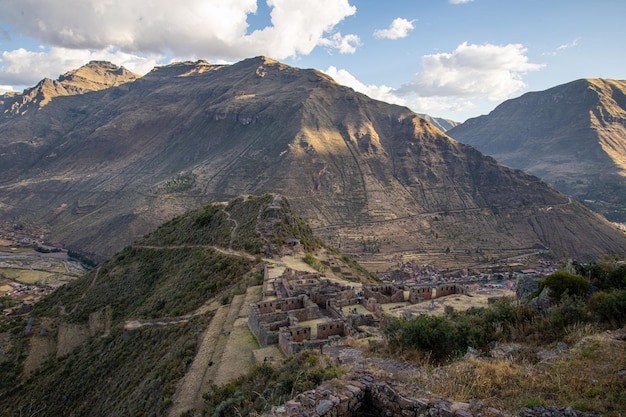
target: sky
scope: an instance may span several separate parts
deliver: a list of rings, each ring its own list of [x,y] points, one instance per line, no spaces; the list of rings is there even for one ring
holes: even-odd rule
[[[53,79],[92,60],[106,60],[143,75],[156,66],[179,61],[203,59],[216,64],[234,63],[246,58],[263,55],[293,66],[318,69],[331,76],[338,82],[376,99],[407,106],[414,111],[460,122],[490,112],[500,103],[530,91],[539,91],[582,78],[601,78],[626,79],[626,1],[619,0],[188,0],[178,2],[171,0],[0,0],[0,92],[21,91],[46,77]]]

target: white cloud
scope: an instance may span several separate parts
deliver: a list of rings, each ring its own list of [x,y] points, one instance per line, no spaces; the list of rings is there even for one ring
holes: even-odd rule
[[[104,60],[113,62],[134,72],[144,74],[153,68],[163,56],[157,55],[142,57],[112,49],[97,51],[79,50],[64,48],[54,47],[46,51],[33,52],[21,48],[13,51],[4,51],[0,56],[0,80],[5,83],[22,86],[32,86],[44,77],[56,79],[61,74],[71,69],[77,68],[92,60]]]
[[[7,92],[15,91],[15,90],[12,86],[6,85],[0,85],[0,94],[3,94]]]
[[[545,53],[541,55],[555,56],[565,50],[577,47],[578,46],[579,38],[578,38],[573,41],[569,43],[558,46],[554,51]]]
[[[185,59],[203,58],[213,62],[234,61],[251,56],[264,55],[277,59],[309,54],[318,46],[336,49],[341,53],[353,53],[360,44],[358,36],[352,34],[342,35],[334,29],[343,19],[356,13],[356,8],[350,5],[348,0],[317,0],[313,2],[303,2],[299,0],[266,0],[270,10],[270,26],[248,33],[247,15],[257,12],[257,0],[186,0],[183,4],[168,0],[54,0],[0,0],[0,20],[9,23],[20,35],[33,38],[45,45],[42,51],[27,51],[23,49],[4,51],[0,57],[0,84],[31,85],[44,77],[54,78],[93,59],[108,60],[143,74],[166,57]]]
[[[257,12],[257,0],[187,0],[183,3],[166,0],[153,0],[149,2],[137,0],[0,0],[0,7],[3,11],[0,19],[6,21],[22,35],[35,38],[47,45],[73,49],[103,50],[114,46],[121,51],[132,54],[146,53],[185,56],[193,55],[208,58],[237,59],[254,55],[265,54],[277,59],[309,53],[320,44],[348,50],[356,44],[347,34],[345,42],[333,43],[334,27],[345,18],[356,13],[356,8],[346,0],[319,0],[308,2],[297,0],[266,0],[271,10],[271,26],[248,33],[247,15]]]
[[[372,98],[394,104],[406,106],[416,112],[435,115],[439,112],[460,112],[469,110],[475,107],[474,103],[466,99],[461,99],[454,97],[421,97],[415,94],[402,97],[391,87],[384,85],[367,85],[363,83],[346,70],[331,66],[323,72],[330,76],[336,81],[341,84],[352,88],[356,91],[364,94]]]
[[[525,48],[520,44],[497,45],[488,44],[474,45],[463,43],[451,53],[444,53],[422,56],[423,71],[417,74],[414,80],[396,89],[386,86],[367,85],[361,82],[346,70],[329,67],[325,72],[341,84],[346,85],[373,98],[391,103],[408,106],[415,112],[433,114],[444,112],[464,112],[476,107],[475,100],[484,101],[485,97],[492,101],[498,101],[508,98],[526,87],[521,77],[526,72],[539,70],[543,65],[528,62]]]
[[[278,59],[299,55],[307,55],[317,46],[337,48],[343,53],[351,53],[358,44],[358,36],[350,34],[342,37],[340,33],[333,33],[333,28],[345,18],[356,13],[356,7],[350,5],[347,0],[320,0],[303,2],[299,0],[267,0],[268,6],[272,7],[271,16],[271,26],[233,40],[231,47],[239,50],[238,57],[262,54]]]
[[[473,2],[473,0],[449,0],[449,3],[452,4],[462,4],[466,3]]]
[[[388,29],[375,29],[374,34],[375,38],[396,39],[403,38],[407,37],[409,32],[414,29],[413,21],[408,20],[403,18],[395,18]]]
[[[401,87],[398,91],[401,96],[414,94],[423,97],[481,97],[485,96],[494,101],[505,99],[526,87],[521,78],[522,74],[540,69],[543,65],[529,63],[526,54],[526,49],[520,44],[495,45],[491,44],[477,45],[464,43],[451,53],[441,53],[422,57],[423,72],[417,74],[413,81]]]
[[[331,65],[324,73],[330,76],[340,84],[353,88],[356,91],[364,94],[372,98],[394,104],[404,105],[408,104],[406,100],[394,94],[394,90],[390,87],[383,85],[379,86],[373,85],[366,85],[360,81],[345,69],[338,69]]]
[[[351,54],[355,52],[357,47],[361,45],[360,39],[357,35],[351,34],[343,36],[339,32],[334,34],[331,38],[322,39],[319,43],[321,46],[325,46],[333,48],[338,49],[340,53],[345,54]]]

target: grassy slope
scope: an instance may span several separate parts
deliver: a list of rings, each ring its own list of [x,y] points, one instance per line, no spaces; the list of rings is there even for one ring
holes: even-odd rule
[[[62,322],[87,326],[90,314],[111,309],[111,330],[109,334],[98,333],[88,338],[66,357],[50,359],[21,384],[17,383],[30,340],[24,334],[25,319],[8,324],[1,329],[12,333],[12,352],[0,361],[0,380],[8,382],[0,384],[0,407],[9,415],[28,415],[38,410],[47,415],[86,415],[97,416],[120,415],[163,415],[170,403],[177,381],[183,376],[194,357],[200,334],[207,326],[212,313],[201,315],[174,325],[124,330],[124,323],[129,320],[170,318],[189,314],[210,300],[227,301],[234,293],[244,293],[247,286],[258,283],[259,275],[251,255],[265,251],[268,244],[276,249],[285,239],[298,238],[306,247],[315,248],[321,243],[314,238],[308,225],[293,213],[287,200],[268,194],[260,197],[238,198],[226,204],[211,204],[175,218],[117,254],[83,277],[63,287],[37,304],[32,314],[39,323],[51,323],[48,338],[57,338],[57,328]],[[232,244],[232,252],[225,251]]]

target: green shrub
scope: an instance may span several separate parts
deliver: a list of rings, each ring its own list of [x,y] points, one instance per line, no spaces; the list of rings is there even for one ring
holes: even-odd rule
[[[390,348],[393,350],[400,350],[408,349],[420,352],[427,353],[434,361],[442,361],[450,358],[458,353],[463,352],[467,349],[467,342],[446,317],[420,315],[413,320],[399,319],[393,320],[386,332]]]
[[[213,218],[216,213],[220,211],[219,207],[215,205],[207,205],[197,218],[196,216],[195,222],[198,227],[203,227],[209,224]]]
[[[587,321],[587,318],[585,304],[580,297],[572,297],[566,294],[561,297],[561,302],[549,310],[549,316],[548,321],[554,332],[560,334],[564,331],[566,327],[570,325]]]
[[[600,320],[611,324],[616,327],[620,327],[626,325],[626,290],[614,290],[610,292],[599,292],[593,295],[588,301],[587,305],[590,311]]]
[[[303,261],[312,267],[316,270],[323,273],[326,269],[326,267],[317,260],[312,254],[308,253],[303,257]]]
[[[560,302],[561,298],[566,292],[571,296],[575,296],[584,297],[589,292],[590,286],[589,282],[580,276],[563,271],[557,271],[546,278],[540,285],[539,293],[546,287],[549,288],[549,293],[552,300],[556,302]]]
[[[618,289],[626,289],[626,265],[624,265],[608,273],[606,281],[606,288],[611,289],[613,288]]]

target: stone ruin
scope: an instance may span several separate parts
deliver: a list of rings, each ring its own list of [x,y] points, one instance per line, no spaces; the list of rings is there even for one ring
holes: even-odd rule
[[[461,402],[453,402],[426,392],[420,392],[417,398],[413,398],[401,392],[393,383],[387,382],[385,377],[366,370],[355,370],[342,377],[327,381],[315,389],[302,393],[265,416],[270,417],[311,416],[342,417],[355,417],[367,415],[377,415],[393,417],[428,416],[463,417],[471,417],[475,415],[481,415],[479,406]]]
[[[381,327],[384,322],[382,305],[390,303],[399,303],[407,301],[413,304],[452,294],[466,294],[465,288],[457,284],[444,284],[437,286],[422,286],[408,287],[408,300],[405,300],[405,288],[394,284],[364,285],[358,292],[354,287],[329,280],[318,273],[305,272],[286,268],[282,275],[270,282],[267,265],[264,274],[263,301],[249,305],[248,325],[262,347],[277,345],[284,354],[288,356],[308,349],[316,349],[348,336],[358,337],[362,335],[358,328],[362,326]]]
[[[377,373],[363,369],[356,369],[341,377],[326,381],[316,388],[302,393],[264,415],[266,417],[359,417],[369,416],[404,417],[450,417],[511,416],[499,410],[489,407],[479,401],[463,402],[450,400],[426,391],[412,388],[409,394],[400,388],[383,373]],[[515,414],[524,417],[601,417],[596,413],[576,411],[571,407],[539,406],[532,408],[520,407]]]

